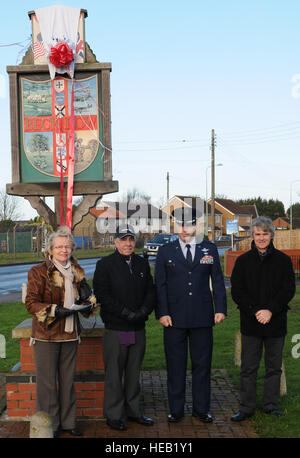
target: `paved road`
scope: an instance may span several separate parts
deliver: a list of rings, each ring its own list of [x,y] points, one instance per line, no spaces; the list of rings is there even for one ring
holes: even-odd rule
[[[38,263],[34,263],[32,264],[18,264],[7,266],[0,266],[0,296],[9,296],[16,293],[22,291],[22,284],[27,281],[27,275],[30,268]],[[80,260],[80,264],[84,269],[86,273],[87,278],[91,278],[93,275],[98,258],[93,258],[89,259],[84,259]]]
[[[11,301],[20,300],[21,296],[22,284],[27,282],[27,275],[30,268],[38,263],[33,263],[29,264],[17,264],[6,266],[0,266],[0,302],[7,301]],[[84,269],[88,279],[93,277],[94,272],[96,263],[99,258],[91,258],[87,259],[79,259],[80,264]],[[149,257],[149,262],[151,266],[155,264],[155,257]],[[223,247],[219,250],[219,254],[222,255]]]

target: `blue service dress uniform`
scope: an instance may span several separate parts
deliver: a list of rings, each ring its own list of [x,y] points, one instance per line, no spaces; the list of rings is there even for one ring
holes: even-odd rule
[[[215,313],[227,313],[226,291],[218,253],[216,245],[209,241],[196,242],[194,259],[191,265],[187,262],[178,240],[161,247],[158,252],[155,269],[155,280],[157,291],[156,319],[166,315],[171,316],[172,326],[164,327],[164,342],[167,366],[168,380],[168,394],[170,413],[179,417],[184,415],[185,389],[188,341],[189,343],[192,366],[192,388],[193,412],[207,414],[210,406],[210,374],[213,342],[212,333]],[[210,278],[212,289],[210,288]]]

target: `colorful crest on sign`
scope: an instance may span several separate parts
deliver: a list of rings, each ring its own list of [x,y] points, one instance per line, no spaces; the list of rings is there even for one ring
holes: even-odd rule
[[[68,147],[70,133],[71,99],[72,79],[58,77],[51,81],[36,81],[23,77],[21,81],[23,149],[26,157],[33,168],[44,175],[60,177],[62,164],[64,177],[68,175]],[[99,151],[101,152],[100,143],[98,97],[98,89],[97,74],[88,78],[74,81],[75,150],[75,176],[88,169],[95,159]]]

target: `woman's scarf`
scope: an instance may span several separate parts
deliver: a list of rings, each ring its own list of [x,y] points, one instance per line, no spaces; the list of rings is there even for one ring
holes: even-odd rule
[[[73,275],[70,260],[65,267],[52,258],[52,262],[63,276],[64,278],[65,293],[64,296],[64,308],[70,308],[74,304],[75,296],[74,297],[73,280],[74,276]],[[69,315],[65,320],[65,332],[72,333],[74,328],[74,315]]]

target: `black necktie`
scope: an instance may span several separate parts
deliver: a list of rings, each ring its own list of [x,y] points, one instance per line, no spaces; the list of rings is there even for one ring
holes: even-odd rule
[[[191,249],[190,251],[191,246],[190,244],[186,244],[187,252],[186,259],[189,265],[192,265],[192,256]]]

